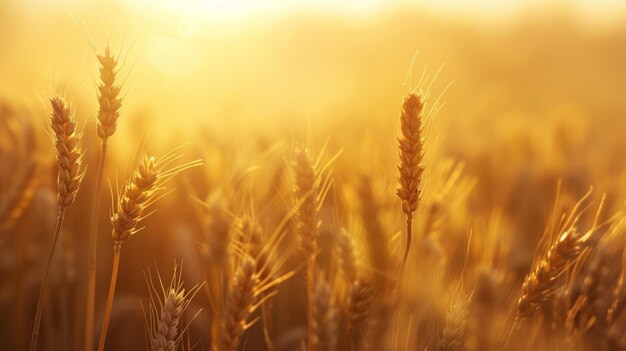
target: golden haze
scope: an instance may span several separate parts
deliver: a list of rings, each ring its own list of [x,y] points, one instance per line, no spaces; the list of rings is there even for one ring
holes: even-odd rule
[[[626,106],[623,95],[626,78],[626,26],[622,25],[624,6],[613,1],[560,3],[472,1],[457,6],[375,2],[307,2],[293,7],[286,1],[107,1],[97,4],[73,0],[13,0],[0,3],[0,312],[0,350],[108,350],[133,349],[168,350],[625,350],[624,219],[626,189]],[[75,195],[61,207],[57,196]],[[96,120],[109,129],[98,134]],[[412,233],[410,250],[405,252],[408,233]]]

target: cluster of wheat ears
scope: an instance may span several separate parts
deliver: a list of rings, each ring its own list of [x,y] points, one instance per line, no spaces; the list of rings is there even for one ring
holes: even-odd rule
[[[554,205],[554,212],[523,281],[515,282],[498,272],[497,253],[483,263],[473,262],[467,254],[454,280],[444,266],[455,259],[441,250],[442,235],[434,235],[443,217],[445,207],[463,177],[458,166],[447,173],[443,188],[431,199],[423,201],[423,175],[429,166],[425,159],[428,134],[423,127],[439,107],[436,102],[429,106],[429,94],[418,89],[410,91],[400,107],[395,217],[404,221],[397,235],[385,235],[381,207],[371,183],[376,181],[365,174],[356,186],[362,235],[355,235],[348,225],[336,225],[330,236],[333,252],[324,252],[329,246],[320,243],[326,201],[334,187],[333,165],[339,154],[324,161],[324,151],[316,153],[299,142],[289,155],[291,170],[291,206],[271,230],[252,212],[235,216],[216,201],[201,202],[206,213],[205,242],[199,249],[206,262],[206,282],[184,289],[181,266],[176,266],[169,286],[147,274],[150,298],[144,311],[147,347],[151,350],[195,349],[184,337],[197,315],[207,314],[210,320],[209,337],[211,350],[228,351],[246,349],[246,333],[255,325],[262,329],[264,350],[286,349],[276,343],[276,297],[285,283],[300,282],[304,302],[306,330],[298,339],[295,348],[309,351],[344,350],[386,350],[407,349],[411,345],[426,345],[425,349],[450,350],[484,350],[525,349],[535,344],[544,349],[569,349],[592,348],[596,340],[602,349],[624,350],[623,338],[626,266],[622,264],[623,237],[622,215],[605,215],[605,195],[594,206],[591,191],[566,211]],[[153,205],[169,192],[165,184],[185,170],[202,165],[202,160],[184,161],[176,150],[159,157],[139,154],[134,170],[113,197],[110,220],[113,255],[110,283],[102,321],[96,319],[97,240],[103,177],[109,141],[114,141],[122,106],[121,84],[118,79],[118,62],[108,47],[97,57],[99,68],[97,134],[101,144],[98,165],[93,168],[94,185],[90,221],[86,295],[84,310],[84,349],[104,351],[113,309],[123,243],[143,229],[142,220],[151,213]],[[81,143],[81,135],[71,105],[62,97],[50,98],[49,134],[54,142],[58,169],[56,225],[45,265],[33,321],[30,351],[37,350],[42,318],[46,310],[48,281],[63,224],[87,174]],[[4,187],[0,209],[0,228],[7,230],[19,222],[36,186],[35,164],[26,164],[8,177],[11,187]],[[205,291],[209,307],[185,319],[186,312],[197,292]],[[297,266],[284,244],[291,235],[298,240]],[[28,155],[28,143],[16,140],[12,144],[17,154]],[[440,306],[427,306],[424,301],[446,306],[443,315],[435,317]],[[499,249],[484,247],[483,257]],[[463,280],[470,275],[475,280],[470,285]],[[6,121],[7,130],[20,129]],[[429,334],[431,339],[415,341]]]

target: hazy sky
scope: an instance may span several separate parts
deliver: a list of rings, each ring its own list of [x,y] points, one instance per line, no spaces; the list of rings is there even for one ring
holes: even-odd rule
[[[301,10],[310,8],[327,11],[354,14],[368,14],[383,9],[400,6],[415,5],[437,11],[465,16],[496,17],[507,17],[518,13],[530,11],[543,11],[556,8],[569,8],[582,18],[590,21],[623,18],[626,13],[626,1],[621,0],[456,0],[313,0],[108,0],[117,2],[134,9],[142,11],[166,11],[183,15],[223,19],[228,20],[250,15],[261,15]],[[90,1],[76,0],[22,0],[17,3],[34,5],[39,8],[43,6],[65,6],[74,7],[89,6]]]

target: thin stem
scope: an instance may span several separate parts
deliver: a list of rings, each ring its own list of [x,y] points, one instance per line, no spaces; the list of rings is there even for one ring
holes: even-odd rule
[[[118,273],[120,257],[121,253],[121,243],[115,243],[114,248],[114,254],[113,267],[112,269],[110,286],[108,296],[103,323],[100,336],[98,347],[98,351],[103,351],[104,349],[110,318],[114,297]]]
[[[348,351],[352,351],[354,348],[354,336],[355,338],[353,331],[354,333],[354,327],[352,321],[349,321],[348,324],[347,328],[348,346]]]
[[[275,349],[272,337],[272,300],[267,300],[262,306],[262,310],[263,330],[265,342],[268,351],[274,351]]]
[[[307,265],[307,275],[306,279],[307,285],[307,302],[307,351],[314,351],[313,340],[313,322],[314,318],[313,311],[313,298],[314,280],[313,282],[314,272],[315,256],[312,254],[309,259]]]
[[[47,282],[48,281],[51,264],[60,233],[60,232],[64,219],[66,208],[65,206],[60,206],[55,230],[51,247],[48,256],[47,262],[45,266],[43,278],[38,299],[34,323],[31,338],[30,347],[30,351],[35,351],[37,347],[40,326],[43,310],[46,292]]]
[[[406,219],[406,230],[407,228],[406,237],[406,243],[402,261],[401,264],[398,275],[398,280],[400,280],[407,261],[411,245],[412,237],[412,229],[413,217],[412,213],[408,213]]]
[[[102,140],[100,156],[96,179],[92,206],[91,221],[89,239],[89,261],[87,283],[86,316],[85,324],[86,328],[85,333],[85,351],[89,351],[93,350],[94,340],[95,300],[96,284],[97,252],[97,239],[99,219],[100,195],[100,189],[107,149],[107,138]]]

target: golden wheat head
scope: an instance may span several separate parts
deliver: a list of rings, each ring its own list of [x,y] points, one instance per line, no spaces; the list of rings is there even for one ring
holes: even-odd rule
[[[79,145],[80,134],[76,129],[76,122],[68,104],[60,97],[50,98],[52,109],[50,117],[50,123],[53,134],[54,144],[57,151],[57,160],[59,168],[57,181],[58,193],[58,203],[60,207],[66,207],[73,203],[85,173],[82,164],[83,154]]]
[[[297,200],[303,201],[296,215],[296,228],[298,233],[301,246],[304,252],[309,256],[313,254],[317,251],[317,237],[321,223],[318,204],[318,188],[319,184],[318,179],[313,162],[305,149],[297,149],[294,157],[293,168],[295,176],[294,189],[294,195]]]
[[[97,57],[99,63],[100,83],[98,86],[98,93],[99,109],[96,122],[98,135],[101,139],[105,140],[114,134],[116,130],[122,104],[122,99],[120,96],[121,85],[116,84],[117,66],[118,62],[116,58],[112,56],[108,45],[103,54],[98,54]]]
[[[178,166],[170,167],[171,162],[179,158],[172,154],[159,159],[152,156],[144,155],[140,161],[130,179],[124,187],[122,192],[118,198],[117,204],[115,212],[111,216],[111,222],[113,227],[112,238],[116,244],[120,244],[140,230],[137,225],[146,215],[145,211],[152,203],[158,199],[157,194],[164,189],[163,184],[172,177],[184,170],[201,164],[201,161],[192,161]]]
[[[421,95],[411,94],[404,101],[401,112],[401,134],[398,140],[399,159],[398,170],[398,184],[396,192],[402,203],[402,209],[405,214],[410,215],[417,209],[421,193],[420,188],[421,179],[424,168],[423,162],[424,150],[424,139],[422,135],[422,113],[424,108],[424,104]]]

